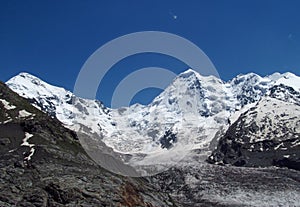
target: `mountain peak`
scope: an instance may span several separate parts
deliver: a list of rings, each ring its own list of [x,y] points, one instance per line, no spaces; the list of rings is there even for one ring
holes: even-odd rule
[[[199,74],[198,72],[190,68],[185,71],[180,74],[185,74],[189,73],[192,74],[190,73]]]
[[[179,74],[177,77],[183,78],[187,78],[192,76],[196,76],[195,77],[199,75],[200,75],[200,74],[192,69],[189,69]]]
[[[293,88],[294,90],[299,91],[300,91],[300,77],[290,72],[287,72],[282,74],[278,73],[275,73],[271,75],[266,77],[267,78],[268,78],[272,81],[274,81],[274,85],[280,85],[282,84]]]
[[[295,77],[296,75],[295,74],[290,72],[287,72],[283,74],[285,77]]]
[[[22,72],[17,75],[13,77],[9,80],[7,82],[8,84],[12,84],[17,83],[20,85],[24,85],[24,83],[28,84],[28,82],[30,82],[36,85],[45,85],[43,84],[50,85],[48,84],[47,83],[43,81],[39,78],[33,75],[26,72]]]
[[[8,82],[19,81],[23,80],[27,80],[32,82],[36,84],[41,84],[43,83],[48,84],[44,81],[43,81],[39,78],[38,77],[27,72],[20,72],[19,74],[11,78]]]
[[[234,79],[233,77],[233,80],[257,80],[262,78],[262,77],[255,73],[251,72],[250,73],[242,74],[237,75]]]
[[[27,72],[21,72],[15,77],[19,76],[22,77],[26,78],[24,77],[31,78],[35,78],[39,79],[37,77]]]
[[[26,88],[34,90],[49,89],[49,90],[67,92],[64,88],[50,84],[42,79],[36,76],[26,72],[22,72],[17,75],[9,79],[6,83],[11,89],[12,87],[14,91],[16,86],[18,88],[26,86]]]
[[[266,76],[266,78],[268,78],[274,81],[276,81],[280,79],[281,78],[287,78],[285,79],[290,78],[298,77],[296,75],[290,72],[281,73],[277,72],[274,73],[270,75]]]
[[[192,69],[189,69],[179,74],[175,80],[179,79],[178,78],[182,79],[191,80],[198,79],[196,80],[203,82],[201,81],[208,82],[221,83],[223,82],[220,78],[213,75],[205,76],[196,71]]]
[[[50,109],[49,114],[53,112],[55,108],[53,103],[55,102],[59,103],[61,100],[59,99],[67,99],[69,100],[72,95],[72,93],[68,91],[63,88],[51,85],[40,79],[36,77],[35,76],[25,72],[23,72],[7,81],[6,84],[13,90],[25,98],[29,99],[36,107],[40,109],[44,109],[46,106]],[[39,100],[44,100],[40,103],[39,104]]]

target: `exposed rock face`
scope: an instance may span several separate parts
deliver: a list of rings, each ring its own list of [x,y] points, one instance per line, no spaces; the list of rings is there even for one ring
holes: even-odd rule
[[[159,140],[160,143],[162,148],[166,148],[169,149],[173,146],[173,142],[174,143],[177,141],[176,134],[172,133],[173,132],[169,130],[167,131],[166,131],[164,135]]]
[[[32,106],[24,99],[20,97],[9,89],[2,83],[0,83],[0,180],[0,206],[22,206],[26,207],[41,206],[126,206],[130,207],[137,206],[145,206],[149,207],[160,206],[179,206],[174,203],[166,193],[159,192],[149,183],[143,179],[135,179],[127,178],[113,174],[102,169],[89,158],[77,139],[77,135],[72,131],[64,127],[56,118],[52,118]]]
[[[254,167],[277,166],[300,170],[300,93],[296,91],[292,88],[284,85],[279,85],[271,88],[268,95],[262,98],[256,105],[240,116],[238,120],[229,128],[224,137],[220,139],[217,149],[213,153],[207,160],[212,163],[223,164],[232,164],[236,166],[247,166]]]

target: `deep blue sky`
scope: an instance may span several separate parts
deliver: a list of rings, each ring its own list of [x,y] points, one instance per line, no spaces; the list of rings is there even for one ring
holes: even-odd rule
[[[0,5],[0,80],[5,81],[22,71],[30,72],[52,84],[62,86],[72,91],[79,71],[87,58],[97,49],[108,41],[120,36],[133,32],[154,30],[174,33],[192,41],[206,53],[215,65],[222,79],[227,80],[241,73],[255,72],[263,76],[277,71],[282,72],[290,71],[300,76],[300,1],[296,0],[280,1],[275,0],[239,1],[224,0],[165,1],[122,0],[118,1],[27,1],[1,0]],[[150,54],[146,55],[139,55],[125,59],[114,67],[103,81],[97,97],[109,105],[112,93],[119,81],[131,72],[141,67],[154,66],[165,67],[178,73],[185,69],[185,65],[167,57]],[[136,96],[136,101],[148,103],[159,90],[146,90]]]

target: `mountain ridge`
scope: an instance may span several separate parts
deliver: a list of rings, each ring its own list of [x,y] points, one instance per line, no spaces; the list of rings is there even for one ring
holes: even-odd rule
[[[204,77],[190,68],[176,77],[169,86],[148,105],[136,105],[115,109],[106,108],[100,101],[82,99],[76,96],[62,88],[52,86],[31,75],[23,73],[11,79],[7,83],[9,87],[28,99],[36,106],[62,121],[67,127],[81,133],[94,136],[110,148],[121,156],[129,154],[134,157],[125,159],[127,164],[138,166],[162,164],[163,165],[177,165],[192,149],[201,149],[203,154],[208,156],[210,152],[209,145],[215,135],[225,133],[233,116],[239,117],[242,110],[255,103],[265,96],[270,88],[275,85],[285,84],[294,87],[299,90],[298,85],[299,77],[290,73],[281,74],[275,73],[269,76],[263,77],[253,73],[238,76],[229,81],[225,82],[213,76]],[[167,149],[163,147],[160,141],[167,131],[176,134],[176,141]],[[173,160],[178,153],[183,155]]]

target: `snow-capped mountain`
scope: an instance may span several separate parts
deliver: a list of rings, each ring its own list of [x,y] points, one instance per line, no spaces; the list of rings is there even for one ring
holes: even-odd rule
[[[283,168],[241,168],[230,166],[213,165],[197,160],[184,166],[177,166],[157,175],[140,179],[120,176],[107,172],[93,162],[79,143],[76,133],[65,128],[57,119],[53,119],[32,106],[25,100],[12,91],[4,84],[0,82],[0,158],[1,162],[0,195],[0,206],[79,206],[121,206],[183,206],[187,207],[208,206],[299,206],[300,194],[299,178],[300,172]],[[165,139],[174,139],[174,134],[169,131],[165,134]],[[291,92],[287,97],[293,97]],[[165,143],[161,146],[169,147]]]
[[[220,140],[217,148],[209,158],[208,160],[213,163],[224,164],[231,164],[239,166],[269,166],[273,165],[286,167],[300,170],[300,97],[299,91],[296,91],[291,87],[281,84],[270,88],[267,95],[261,98],[257,104],[241,115],[238,120],[234,123]]]
[[[266,77],[261,77],[252,73],[238,76],[229,82],[225,82],[213,76],[205,77],[190,69],[178,75],[166,89],[147,106],[137,104],[127,107],[116,109],[107,108],[100,102],[96,100],[88,100],[76,97],[70,92],[62,88],[52,86],[37,78],[27,73],[22,73],[9,80],[7,84],[10,88],[22,96],[28,99],[37,107],[51,115],[56,117],[68,127],[84,134],[92,135],[103,142],[115,152],[124,155],[131,155],[121,158],[131,165],[175,164],[193,149],[201,149],[201,153],[208,154],[210,142],[226,131],[230,124],[237,120],[242,112],[246,111],[263,97],[268,95],[271,87],[282,84],[292,87],[296,91],[300,90],[300,78],[290,73],[281,74],[277,73]]]

